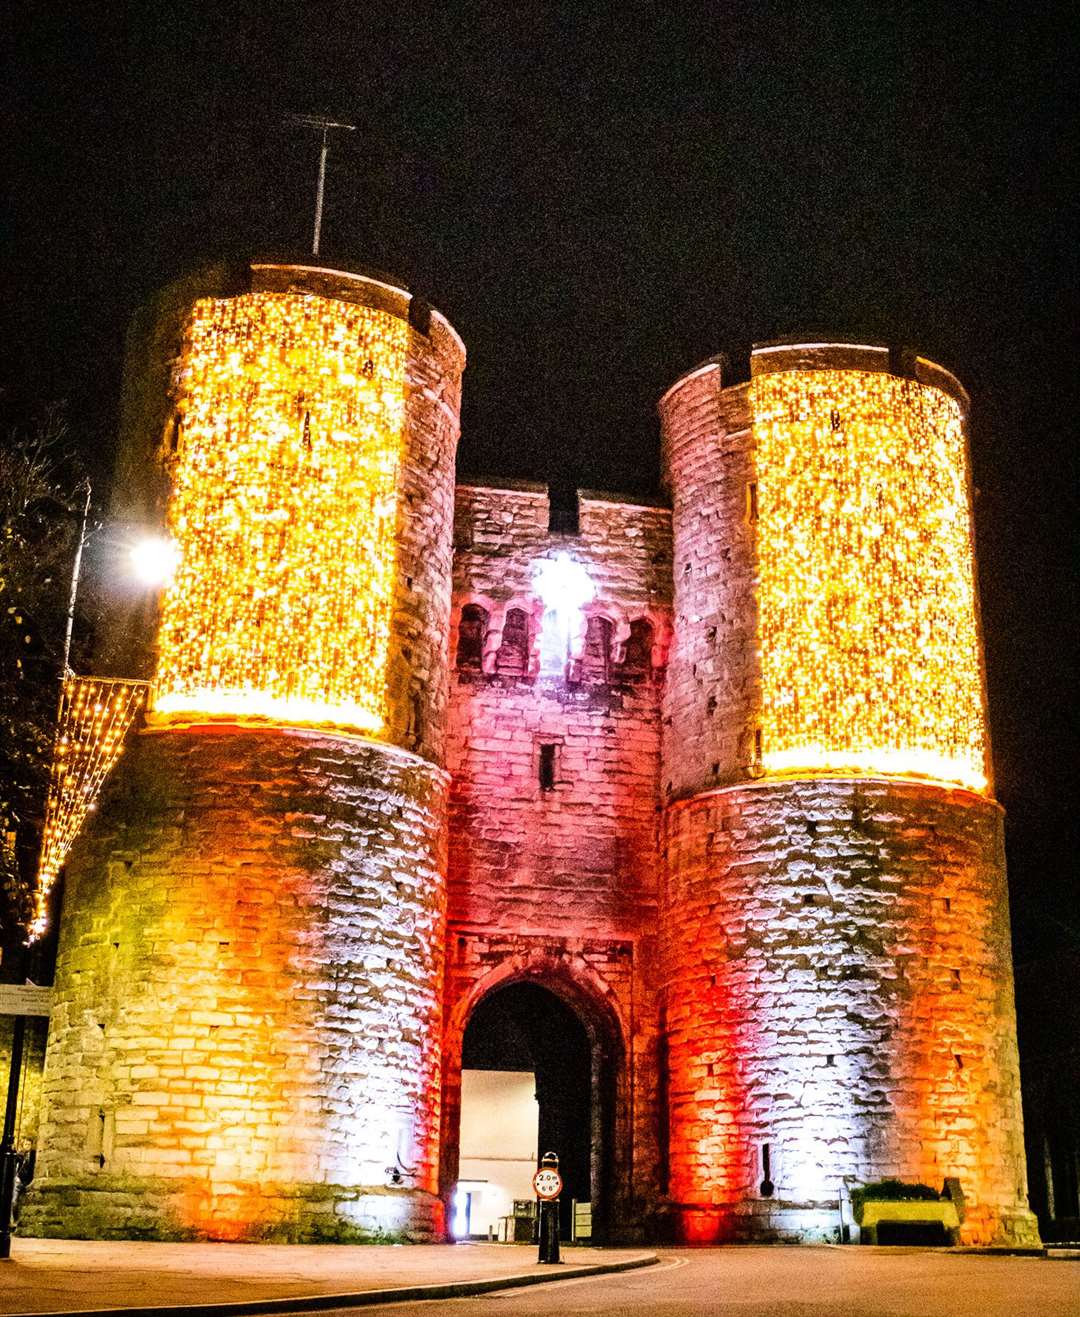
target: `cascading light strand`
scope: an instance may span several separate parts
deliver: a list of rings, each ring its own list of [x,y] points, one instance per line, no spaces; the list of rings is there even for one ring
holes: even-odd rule
[[[938,388],[883,373],[836,369],[779,371],[756,376],[751,386],[757,477],[757,541],[760,587],[759,632],[762,677],[761,762],[765,772],[825,771],[918,776],[986,790],[987,751],[962,412],[957,402]]]
[[[73,676],[63,679],[57,730],[48,791],[33,916],[28,939],[33,942],[44,933],[47,923],[48,896],[89,811],[93,809],[103,783],[122,752],[126,735],[144,704],[148,685],[143,681]]]

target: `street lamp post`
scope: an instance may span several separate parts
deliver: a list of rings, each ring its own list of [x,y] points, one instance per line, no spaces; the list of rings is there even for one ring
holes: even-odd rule
[[[87,541],[87,527],[91,502],[92,488],[88,479],[82,483],[85,490],[85,499],[81,515],[79,535],[73,563],[68,604],[63,651],[62,679],[70,673],[70,654],[76,604],[83,554]]]

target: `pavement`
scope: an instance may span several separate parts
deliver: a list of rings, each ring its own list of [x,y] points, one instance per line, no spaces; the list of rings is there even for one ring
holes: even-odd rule
[[[185,1304],[189,1314],[211,1312],[216,1304],[233,1304],[232,1313],[274,1312],[279,1317],[318,1311],[329,1317],[347,1317],[362,1305],[400,1317],[468,1317],[494,1303],[493,1317],[802,1317],[1080,1317],[1080,1265],[1060,1251],[1058,1258],[959,1250],[888,1247],[735,1246],[723,1248],[605,1249],[563,1248],[564,1267],[538,1267],[533,1246],[466,1244],[450,1246],[283,1246],[60,1241],[15,1238],[12,1262],[0,1263],[0,1314],[101,1312],[152,1313]]]
[[[11,1259],[0,1263],[0,1314],[70,1313],[127,1310],[129,1314],[185,1306],[204,1312],[219,1304],[235,1305],[229,1311],[269,1312],[285,1304],[290,1311],[324,1311],[335,1300],[346,1307],[450,1293],[457,1296],[550,1280],[555,1271],[562,1277],[608,1274],[611,1270],[654,1263],[655,1253],[640,1248],[608,1249],[563,1246],[561,1267],[538,1265],[535,1245],[330,1245],[176,1244],[14,1238]]]

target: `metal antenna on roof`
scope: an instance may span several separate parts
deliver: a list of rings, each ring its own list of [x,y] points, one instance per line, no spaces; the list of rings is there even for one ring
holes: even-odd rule
[[[285,120],[292,125],[315,128],[321,131],[321,144],[318,169],[312,247],[312,255],[319,255],[321,235],[326,166],[328,151],[329,134],[331,130],[355,131],[356,125],[341,121],[333,121],[323,116],[291,114]]]

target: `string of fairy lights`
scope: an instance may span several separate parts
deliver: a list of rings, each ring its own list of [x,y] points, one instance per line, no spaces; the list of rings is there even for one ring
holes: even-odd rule
[[[759,374],[750,385],[757,470],[757,547],[759,563],[759,632],[762,677],[761,764],[766,772],[823,770],[917,775],[982,790],[987,786],[987,752],[963,423],[959,403],[939,389],[888,374],[847,370],[798,370]]]
[[[345,726],[378,735],[385,723],[385,680],[395,573],[398,470],[402,443],[407,326],[400,318],[373,308],[296,293],[257,292],[228,299],[201,299],[193,309],[177,383],[180,427],[167,520],[179,563],[162,599],[158,660],[151,703],[153,717],[226,716]]]
[[[140,681],[67,675],[62,682],[58,721],[45,813],[42,846],[29,941],[40,937],[46,928],[48,896],[89,811],[93,810],[102,785],[121,753],[127,733],[146,701],[147,683]]]

